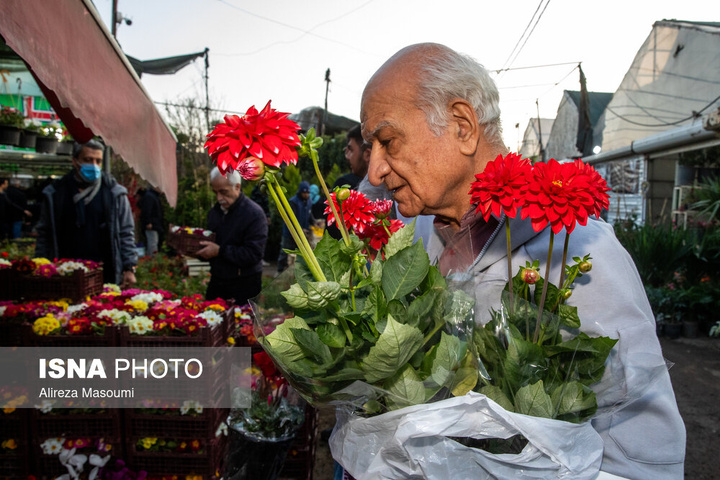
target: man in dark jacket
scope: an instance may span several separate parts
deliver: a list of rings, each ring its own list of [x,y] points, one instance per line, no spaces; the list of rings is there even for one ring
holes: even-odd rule
[[[140,210],[140,223],[145,232],[146,242],[146,255],[153,255],[157,253],[160,245],[160,237],[163,230],[163,212],[159,194],[155,187],[149,187],[145,192],[140,199],[138,203]]]
[[[92,139],[89,143],[74,145],[72,162],[73,170],[43,190],[43,199],[41,213],[37,228],[36,257],[55,258],[85,259],[103,263],[104,279],[105,283],[114,283],[126,288],[136,283],[135,272],[138,257],[135,249],[134,222],[126,190],[110,175],[102,173],[101,167],[103,159],[104,145]]]
[[[265,214],[260,206],[242,194],[240,175],[234,171],[224,176],[215,167],[210,174],[212,188],[217,198],[217,202],[208,213],[208,229],[216,233],[215,242],[201,242],[204,247],[197,252],[198,256],[209,260],[211,269],[211,277],[206,294],[206,299],[222,298],[226,300],[233,299],[239,305],[246,304],[247,300],[260,293],[262,282],[262,258],[268,234],[268,227]]]

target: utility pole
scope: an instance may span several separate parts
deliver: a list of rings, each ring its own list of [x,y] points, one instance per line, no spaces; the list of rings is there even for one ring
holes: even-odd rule
[[[204,51],[205,67],[204,79],[205,85],[205,95],[206,97],[205,112],[206,125],[208,133],[211,129],[209,115],[210,108],[209,105],[209,84],[208,80],[209,74],[209,48],[206,47]]]
[[[538,128],[538,139],[540,150],[540,161],[544,162],[545,160],[545,152],[542,141],[542,137],[541,122],[539,110],[539,101],[540,100],[536,99],[537,114]]]
[[[320,130],[319,134],[322,135],[325,133],[325,127],[327,122],[328,116],[328,96],[330,80],[330,75],[331,71],[329,67],[325,73],[326,90],[325,97],[325,101],[323,119]]]
[[[112,0],[112,5],[111,26],[111,31],[113,38],[116,38],[117,28],[117,4],[118,0]]]

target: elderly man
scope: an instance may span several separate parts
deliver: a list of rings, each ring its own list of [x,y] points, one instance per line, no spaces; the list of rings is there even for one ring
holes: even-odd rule
[[[239,305],[245,304],[251,298],[259,294],[262,286],[262,276],[263,270],[262,259],[268,235],[268,227],[265,214],[260,206],[245,196],[241,188],[241,176],[236,172],[230,172],[224,177],[215,166],[210,175],[212,189],[216,196],[217,201],[208,214],[207,228],[216,234],[215,242],[201,242],[203,248],[197,252],[197,256],[210,260],[211,276],[206,293],[206,299],[211,300],[219,297],[228,300],[232,299]]]
[[[489,319],[488,309],[499,307],[500,292],[507,281],[505,218],[492,218],[487,223],[477,214],[468,193],[475,174],[482,172],[489,161],[508,152],[502,141],[498,91],[485,69],[473,60],[441,45],[420,44],[407,47],[390,58],[372,77],[363,93],[361,115],[363,136],[372,146],[368,176],[373,185],[384,184],[393,194],[400,214],[408,217],[423,214],[435,214],[435,233],[430,244],[431,256],[436,258],[443,273],[469,272],[484,278],[476,292],[479,308],[478,320],[484,323]],[[614,413],[593,420],[593,425],[604,441],[603,472],[634,479],[682,478],[685,447],[685,428],[679,413],[667,370],[645,383],[624,375],[635,367],[628,359],[642,356],[662,365],[662,354],[655,332],[655,322],[638,275],[630,257],[615,238],[611,227],[601,221],[589,220],[587,226],[578,226],[571,235],[569,257],[591,253],[596,260],[588,285],[577,288],[572,298],[583,323],[582,330],[591,335],[605,335],[619,339],[597,391],[605,391],[611,375],[623,377],[627,388],[638,393],[640,398]],[[519,217],[511,223],[513,265],[524,265],[525,260],[546,259],[550,228],[537,233],[530,228],[530,220],[520,222]],[[600,408],[613,405],[616,399],[601,395],[598,399]],[[553,260],[562,258],[562,238],[557,240]],[[559,278],[560,262],[553,261],[550,278]]]

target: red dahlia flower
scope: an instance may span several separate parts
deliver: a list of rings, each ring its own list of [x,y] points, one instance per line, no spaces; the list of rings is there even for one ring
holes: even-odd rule
[[[606,180],[602,178],[598,172],[590,165],[583,163],[580,159],[575,160],[575,164],[579,172],[588,176],[589,180],[590,192],[594,200],[594,212],[590,212],[590,215],[595,215],[599,217],[602,211],[609,209],[609,197],[606,192],[611,190],[607,185]]]
[[[342,216],[346,226],[351,229],[357,234],[363,233],[366,228],[374,222],[375,218],[374,212],[375,210],[375,204],[371,201],[362,193],[352,190],[348,198],[342,202],[342,209],[338,205],[335,193],[331,193],[331,197],[338,212],[342,211]],[[328,205],[323,213],[328,216],[327,225],[331,225],[336,221],[330,208],[327,199],[324,204]]]
[[[386,229],[381,222],[367,226],[364,232],[360,236],[361,239],[369,239],[369,246],[378,252],[382,247],[388,243],[389,237],[388,231],[392,234],[404,226],[401,220],[391,219]]]
[[[529,161],[514,153],[510,153],[504,157],[500,155],[493,161],[489,162],[482,173],[476,175],[476,181],[472,184],[470,192],[472,202],[478,204],[476,212],[481,212],[486,222],[492,213],[499,218],[503,212],[510,218],[514,218],[517,214],[517,210],[524,206],[525,194],[527,190],[527,174],[531,168]]]
[[[284,162],[288,164],[297,164],[298,154],[294,147],[299,146],[300,142],[297,132],[300,128],[297,124],[287,118],[289,114],[279,112],[271,108],[269,101],[262,111],[258,112],[254,106],[250,107],[244,116],[226,115],[223,123],[218,124],[212,132],[207,135],[208,139],[204,146],[223,174],[230,170],[235,170],[246,157],[254,157],[261,160],[264,164],[277,168]]]
[[[374,213],[377,218],[382,219],[386,218],[390,214],[392,207],[393,202],[390,200],[378,200],[374,202]]]
[[[526,197],[526,205],[522,210],[522,218],[531,217],[532,226],[535,231],[541,231],[549,222],[553,232],[557,235],[564,226],[568,234],[572,232],[576,223],[585,225],[589,215],[596,214],[595,199],[596,190],[591,181],[591,177],[584,171],[579,170],[575,163],[567,163],[561,164],[552,158],[548,163],[537,163],[528,175],[529,181]]]

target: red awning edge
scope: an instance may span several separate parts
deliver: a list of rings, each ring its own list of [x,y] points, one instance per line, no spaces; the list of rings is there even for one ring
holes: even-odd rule
[[[0,32],[10,47],[25,60],[38,80],[57,98],[56,112],[71,131],[83,127],[102,137],[138,174],[164,192],[170,205],[175,206],[177,198],[176,151],[176,138],[160,114],[119,46],[107,29],[89,0],[3,0],[0,22]],[[79,140],[87,135],[87,131],[77,131]]]

